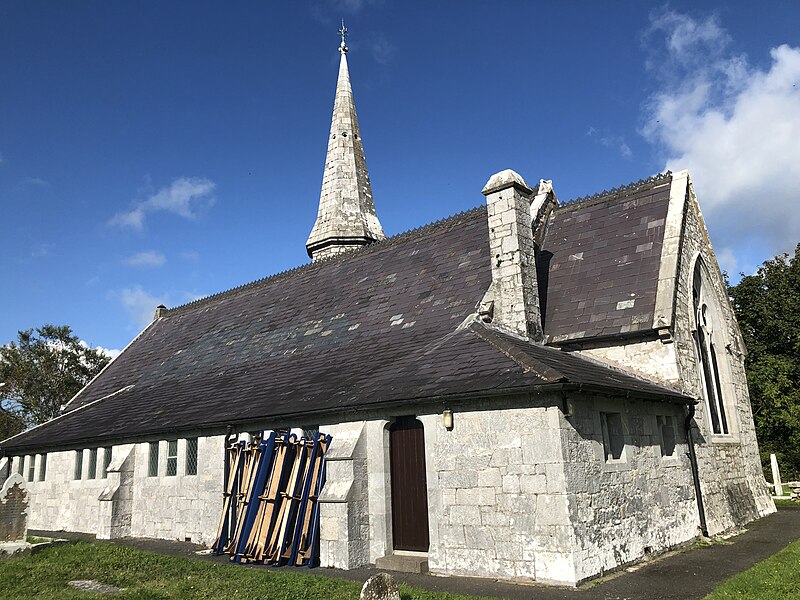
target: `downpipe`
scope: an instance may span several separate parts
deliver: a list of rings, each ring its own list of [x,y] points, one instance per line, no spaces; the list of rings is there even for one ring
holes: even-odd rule
[[[693,428],[693,419],[695,415],[695,405],[689,405],[687,415],[685,421],[685,429],[687,437],[688,446],[688,450],[697,504],[700,524],[701,532],[704,537],[709,537],[700,482],[698,465],[692,430]]]

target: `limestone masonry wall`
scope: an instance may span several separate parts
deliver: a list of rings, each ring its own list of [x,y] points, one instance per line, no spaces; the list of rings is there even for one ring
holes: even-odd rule
[[[214,541],[222,508],[222,499],[224,472],[224,436],[198,437],[198,475],[185,475],[185,439],[178,439],[178,467],[176,476],[165,476],[167,455],[165,440],[160,442],[158,477],[148,477],[148,444],[136,444],[131,529],[131,536],[186,540],[196,543],[210,545]]]
[[[160,440],[158,477],[148,477],[148,443],[113,446],[111,468],[106,478],[102,476],[101,463],[103,459],[102,447],[98,453],[96,478],[88,479],[88,451],[83,452],[82,480],[75,480],[75,450],[48,453],[45,480],[40,482],[39,466],[43,455],[37,455],[34,481],[27,481],[30,456],[14,457],[12,467],[16,473],[19,461],[23,459],[23,474],[30,493],[29,528],[34,529],[92,533],[101,538],[111,538],[126,535],[184,540],[189,539],[196,543],[211,544],[215,537],[222,504],[222,486],[224,465],[223,436],[198,437],[198,475],[185,475],[186,439],[178,439],[178,463],[176,476],[166,476],[167,442]],[[120,472],[112,470],[119,462]]]
[[[542,399],[540,405],[518,409],[457,411],[454,417],[454,430],[448,431],[442,427],[440,414],[424,417],[426,448],[428,455],[431,542],[429,564],[431,571],[455,575],[467,575],[573,583],[575,570],[572,555],[573,537],[570,526],[563,462],[564,455],[559,426],[559,409],[554,406],[555,398]]]
[[[724,333],[728,342],[727,348],[719,348],[728,366],[723,389],[731,430],[731,435],[712,435],[706,406],[698,405],[695,420],[699,429],[697,452],[708,526],[711,535],[739,527],[756,518],[776,511],[763,477],[744,367],[744,347],[717,263],[702,218],[698,204],[692,192],[686,207],[683,242],[680,255],[674,330],[675,346],[679,373],[683,391],[695,397],[703,397],[694,344],[691,334],[693,274],[696,260],[699,255],[706,265],[725,320]]]
[[[693,539],[698,533],[698,518],[685,434],[681,431],[684,417],[683,407],[664,403],[594,397],[572,402],[572,415],[561,419],[562,440],[566,450],[565,469],[571,521],[574,527],[576,580],[580,581],[642,558],[651,553],[657,553]],[[605,461],[601,417],[601,412],[621,414],[624,431],[625,446],[621,461]],[[672,456],[662,458],[662,440],[657,424],[657,416],[670,416],[677,439]]]

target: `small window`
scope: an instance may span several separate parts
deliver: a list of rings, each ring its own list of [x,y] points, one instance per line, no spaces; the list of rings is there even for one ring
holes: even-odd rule
[[[197,475],[198,439],[198,438],[188,438],[186,441],[186,456],[185,471],[186,475]]]
[[[101,478],[106,478],[108,474],[108,469],[111,461],[112,455],[112,447],[104,447],[103,450],[103,458],[101,474]]]
[[[39,474],[39,481],[45,481],[46,477],[47,461],[47,453],[41,455],[40,459]]]
[[[173,476],[177,475],[178,448],[178,444],[177,440],[168,440],[168,446],[166,472],[166,476]]]
[[[25,457],[23,456],[19,456],[18,458],[17,471],[20,476],[24,475],[24,465]]]
[[[82,478],[83,454],[83,450],[76,450],[75,453],[74,476],[74,480],[81,480]]]
[[[149,442],[149,454],[148,477],[158,477],[159,447],[159,442]]]
[[[671,416],[657,416],[657,421],[660,438],[661,454],[662,457],[674,457],[675,455],[676,440],[674,422],[674,418]]]
[[[622,415],[619,413],[601,413],[604,452],[606,461],[618,461],[622,459],[624,450],[625,442]]]
[[[97,472],[97,458],[98,448],[91,448],[89,452],[89,461],[87,479],[95,479]]]
[[[28,472],[28,481],[33,482],[35,477],[36,455],[29,455]]]

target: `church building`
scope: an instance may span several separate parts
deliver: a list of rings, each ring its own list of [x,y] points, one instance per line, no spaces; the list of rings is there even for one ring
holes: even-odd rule
[[[376,211],[356,113],[344,37],[317,219],[305,244],[312,262],[181,306],[157,309],[153,321],[92,381],[65,406],[61,416],[0,443],[0,485],[11,474],[23,475],[30,495],[29,528],[92,533],[101,539],[135,536],[213,544],[222,509],[226,448],[231,435],[288,429],[324,432],[332,437],[325,459],[327,479],[319,498],[319,565],[349,569],[375,563],[382,568],[572,585],[705,536],[732,531],[775,510],[762,474],[744,367],[745,350],[688,171],[668,172],[581,199],[560,201],[550,180],[527,180],[511,169],[487,176],[484,205],[387,239]]]

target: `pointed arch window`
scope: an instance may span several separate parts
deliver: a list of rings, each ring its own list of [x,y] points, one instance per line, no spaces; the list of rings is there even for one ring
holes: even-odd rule
[[[693,304],[694,328],[692,332],[699,366],[700,377],[712,430],[716,434],[726,434],[730,432],[726,412],[718,351],[725,346],[721,340],[720,324],[718,320],[718,312],[710,289],[705,280],[702,261],[698,259],[694,271],[692,296]]]

